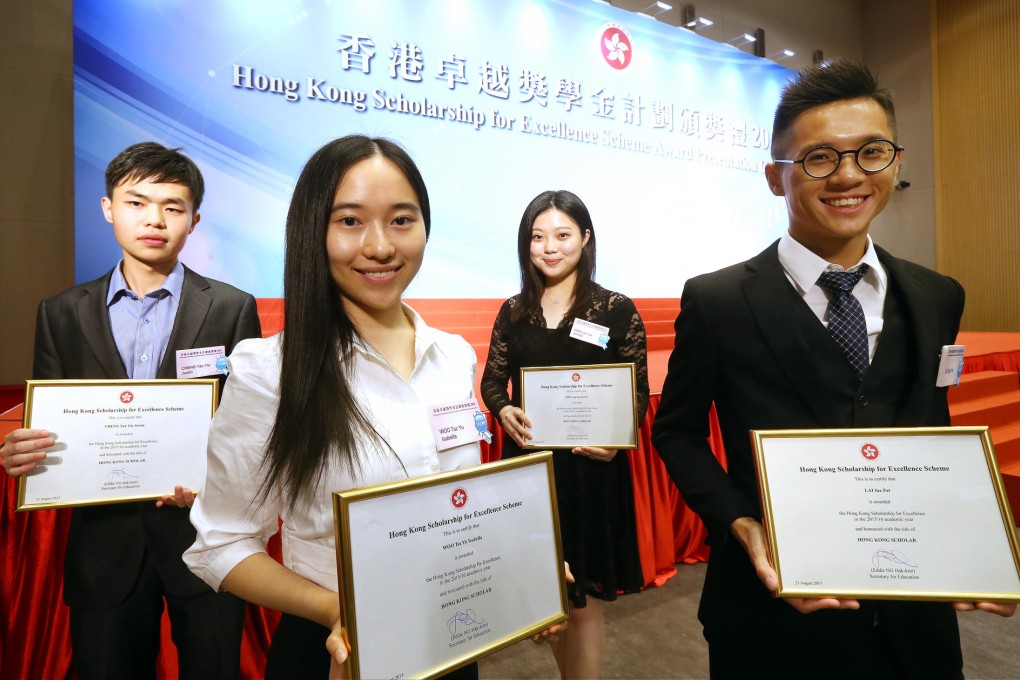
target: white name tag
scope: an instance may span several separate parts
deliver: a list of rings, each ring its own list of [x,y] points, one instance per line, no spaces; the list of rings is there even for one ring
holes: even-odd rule
[[[610,328],[579,318],[575,318],[570,334],[570,337],[601,347],[605,350],[610,339],[608,332]]]
[[[950,386],[958,386],[963,368],[965,345],[946,345],[942,347],[936,385],[937,387]]]
[[[435,439],[438,451],[444,451],[451,448],[484,440],[491,443],[491,434],[487,429],[487,422],[475,399],[470,399],[458,402],[430,406],[430,410]]]
[[[225,375],[227,374],[227,362],[225,352],[225,346],[216,346],[212,347],[200,348],[176,351],[176,366],[178,379]]]

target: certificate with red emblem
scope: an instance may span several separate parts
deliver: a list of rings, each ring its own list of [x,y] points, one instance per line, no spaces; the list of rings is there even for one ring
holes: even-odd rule
[[[32,380],[27,383],[24,418],[24,427],[48,430],[57,440],[38,467],[18,479],[18,511],[154,499],[173,494],[176,484],[197,491],[205,480],[207,443],[210,421],[217,405],[218,380],[211,379],[130,381],[112,380]]]
[[[566,618],[566,594],[551,453],[543,452],[485,465],[373,487],[333,494],[341,610],[351,647],[347,675],[354,678],[416,678],[442,675],[530,636]]]
[[[613,449],[636,449],[638,433],[635,366],[631,363],[615,364],[542,367],[526,367],[521,369],[521,406],[532,423],[532,439],[527,442],[526,449],[569,448],[585,446]]]
[[[763,514],[771,561],[779,577],[778,596],[880,599],[1020,602],[1020,556],[1015,528],[987,427],[939,428],[752,431]]]

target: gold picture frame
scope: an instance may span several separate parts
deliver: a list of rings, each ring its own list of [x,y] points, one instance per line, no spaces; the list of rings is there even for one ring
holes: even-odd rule
[[[633,450],[639,447],[639,429],[636,387],[636,368],[634,363],[527,367],[520,368],[521,407],[533,422],[532,433],[535,437],[524,446],[525,450],[550,449],[570,449],[580,446],[588,446],[620,450]],[[595,414],[605,415],[620,410],[630,411],[629,432],[624,440],[616,440],[611,437],[604,439],[584,430],[605,427],[605,419],[601,425],[592,422]],[[611,386],[592,382],[599,376],[610,372],[627,374],[629,381],[629,399],[624,409],[613,403],[589,403],[615,396],[620,390],[607,391],[602,388]],[[546,422],[542,430],[552,430],[551,436],[546,436],[535,423],[558,411],[562,411],[560,420],[551,426]],[[528,388],[529,377],[545,377],[545,383]],[[536,410],[535,403],[539,401],[536,391],[548,393],[541,395],[541,404]],[[577,423],[571,423],[570,415],[576,417]],[[567,403],[573,399],[576,403]],[[582,400],[588,404],[578,403]]]
[[[24,427],[46,429],[55,434],[58,441],[38,467],[18,478],[17,511],[97,505],[159,499],[183,482],[197,491],[205,476],[206,446],[210,421],[218,403],[219,380],[215,378],[196,379],[116,380],[27,380],[23,421]]]
[[[484,465],[333,494],[339,595],[351,651],[345,667],[349,677],[437,677],[526,638],[567,618],[566,589],[551,452],[542,452]]]
[[[1009,505],[987,427],[907,428],[750,431],[755,457],[763,519],[770,560],[779,578],[778,596],[914,600],[1020,602],[1020,551]]]

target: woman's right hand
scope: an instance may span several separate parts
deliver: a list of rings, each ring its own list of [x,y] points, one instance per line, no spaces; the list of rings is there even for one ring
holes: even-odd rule
[[[502,427],[517,444],[523,448],[526,444],[526,440],[532,439],[530,428],[532,423],[523,410],[515,406],[509,405],[502,408],[499,413],[499,417]]]

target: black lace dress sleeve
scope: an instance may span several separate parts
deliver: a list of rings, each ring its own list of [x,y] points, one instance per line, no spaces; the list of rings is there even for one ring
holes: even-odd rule
[[[513,299],[504,302],[499,311],[493,326],[486,362],[480,384],[481,398],[492,415],[498,422],[500,410],[511,403],[508,393],[508,384],[511,376],[510,361],[508,351],[508,335]]]

